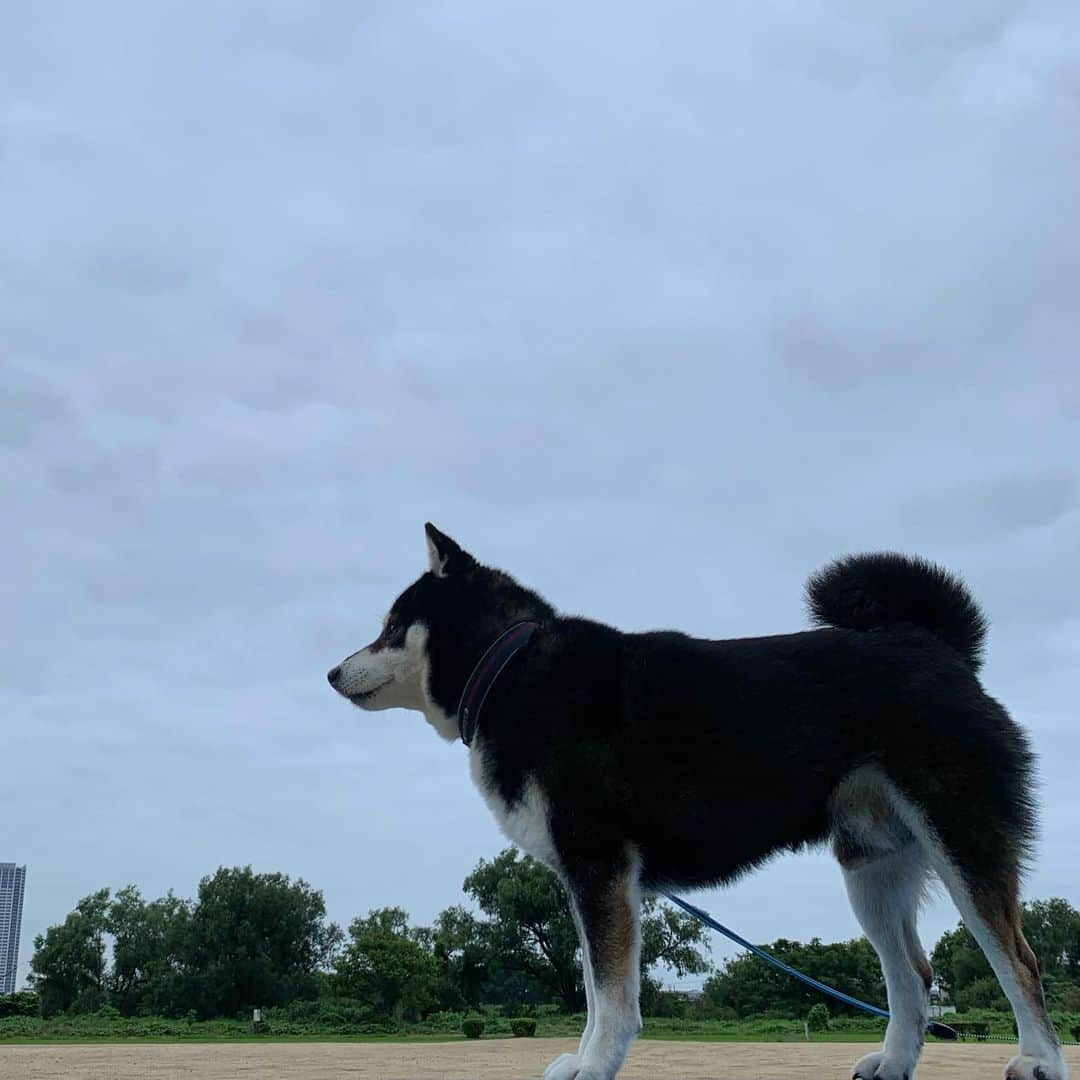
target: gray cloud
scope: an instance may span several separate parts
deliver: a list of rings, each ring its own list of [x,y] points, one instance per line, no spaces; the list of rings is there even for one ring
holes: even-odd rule
[[[1076,692],[1080,379],[1075,364],[1080,233],[1075,223],[1077,15],[1067,3],[858,6],[837,0],[803,7],[599,4],[571,14],[484,4],[333,4],[113,5],[106,11],[38,4],[9,17],[1,45],[0,466],[11,523],[2,536],[6,619],[0,629],[0,724],[15,767],[0,812],[23,824],[1,857],[30,864],[24,944],[101,883],[192,893],[200,874],[234,861],[301,874],[324,889],[337,919],[395,901],[423,920],[457,899],[464,874],[502,842],[468,781],[462,758],[406,714],[354,715],[325,690],[325,668],[369,637],[389,599],[423,567],[421,524],[428,517],[569,608],[635,628],[669,624],[707,635],[766,633],[801,626],[804,575],[836,553],[875,546],[919,551],[965,573],[994,621],[986,683],[1030,728],[1043,755],[1044,841],[1029,893],[1077,897]],[[780,861],[710,903],[751,938],[855,934],[837,872],[816,856]],[[956,917],[936,902],[923,922],[930,938]]]

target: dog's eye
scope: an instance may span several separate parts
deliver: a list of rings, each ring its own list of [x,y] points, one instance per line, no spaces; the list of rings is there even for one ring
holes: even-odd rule
[[[389,619],[384,630],[385,636],[390,637],[396,634],[399,628],[397,621],[393,619]]]

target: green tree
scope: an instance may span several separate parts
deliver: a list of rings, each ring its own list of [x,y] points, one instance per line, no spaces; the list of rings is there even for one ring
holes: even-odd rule
[[[348,942],[336,963],[337,993],[354,999],[370,1008],[374,1015],[397,1021],[418,1019],[435,1004],[438,969],[434,955],[428,945],[431,932],[414,930],[409,927],[407,914],[398,907],[372,910],[366,918],[357,918],[350,925]]]
[[[518,1004],[547,999],[557,1000],[567,1012],[582,1011],[585,1001],[578,935],[560,880],[539,862],[509,847],[489,862],[482,860],[463,885],[488,919],[477,926],[478,935],[486,943],[490,983],[505,1002]],[[665,965],[680,975],[701,973],[709,969],[708,961],[697,947],[706,940],[704,928],[689,916],[651,899],[643,904],[641,961],[643,1006],[647,1011],[660,986],[650,973],[657,964]]]
[[[35,938],[30,981],[39,995],[42,1014],[46,1017],[69,1011],[78,1012],[94,1011],[106,1002],[106,939],[109,890],[103,889],[81,899],[62,924],[48,928],[45,934]]]
[[[534,999],[558,1000],[567,1012],[582,1011],[585,1003],[582,971],[578,953],[578,936],[560,881],[551,871],[527,855],[521,857],[515,848],[507,848],[489,862],[482,859],[464,882],[464,888],[487,918],[483,928],[495,981],[523,997],[531,992]]]
[[[129,886],[116,893],[106,913],[106,928],[112,936],[112,965],[108,980],[111,1004],[128,1016],[140,1011],[175,1015],[183,1009],[176,999],[183,984],[182,972],[186,960],[191,914],[189,905],[170,893],[164,898],[145,902],[136,886]]]
[[[474,914],[459,905],[445,910],[438,915],[434,926],[427,932],[429,947],[436,965],[437,979],[434,991],[439,1009],[453,1011],[479,1007],[485,986],[489,977],[490,951],[484,929]]]
[[[991,974],[974,979],[955,995],[954,1002],[960,1010],[977,1009],[992,1009],[998,1011],[1009,1011],[1009,1004],[996,977]]]
[[[661,989],[661,982],[653,972],[658,964],[680,976],[705,974],[712,966],[698,947],[707,944],[707,932],[705,927],[690,915],[654,899],[647,899],[643,905],[641,955],[641,1009],[647,1015],[651,1015]]]
[[[1080,985],[1080,912],[1062,897],[1028,902],[1023,905],[1023,926],[1025,934],[1039,962],[1040,970],[1045,976],[1064,979],[1075,985]]]
[[[236,1016],[256,1007],[269,1007],[316,995],[316,973],[330,963],[342,938],[339,928],[326,922],[323,895],[301,880],[294,882],[281,873],[255,874],[250,867],[221,869],[202,880],[184,937],[184,983],[181,996],[203,1017]]]
[[[967,927],[960,923],[955,929],[944,933],[933,948],[930,958],[936,982],[948,999],[962,1007],[969,1007],[963,999],[965,992],[977,983],[985,983],[993,980],[993,973],[982,951]]]
[[[1080,913],[1061,897],[1024,903],[1022,910],[1022,923],[1025,936],[1037,958],[1049,1002],[1066,1008],[1075,997],[1074,988],[1080,987]],[[931,960],[938,983],[951,1000],[960,1007],[985,1007],[1006,1008],[1007,1004],[989,964],[970,931],[961,922],[956,928],[943,934],[932,951]]]
[[[791,1018],[805,1016],[809,1007],[820,1001],[820,995],[754,955],[743,954],[731,959],[704,984],[704,997],[710,1012],[742,1017],[767,1014]],[[763,947],[779,959],[817,979],[872,1003],[886,1004],[886,993],[878,959],[871,945],[864,939],[835,943],[823,943],[817,938],[806,944],[783,939]],[[844,1006],[836,1006],[843,1011],[850,1011]]]

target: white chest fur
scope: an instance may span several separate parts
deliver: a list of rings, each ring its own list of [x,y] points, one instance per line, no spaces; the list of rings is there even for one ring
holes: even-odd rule
[[[491,780],[486,766],[482,743],[477,739],[470,749],[470,770],[473,780],[492,812],[502,832],[523,851],[556,871],[560,862],[550,834],[548,803],[544,794],[533,779],[527,781],[520,800],[511,807],[506,803]]]

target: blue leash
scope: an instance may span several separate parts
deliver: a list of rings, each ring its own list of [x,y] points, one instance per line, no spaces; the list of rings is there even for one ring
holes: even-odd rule
[[[699,921],[780,970],[812,988],[848,1005],[888,1020],[889,1011],[860,1000],[833,988],[797,970],[745,939],[716,920],[705,911],[671,893],[662,892],[668,900]],[[952,1028],[936,1021],[929,1021],[926,1031],[943,1039],[957,1039],[958,1033]]]

